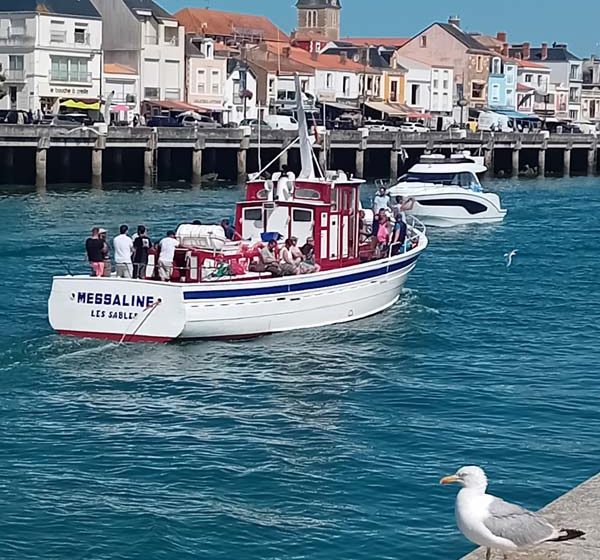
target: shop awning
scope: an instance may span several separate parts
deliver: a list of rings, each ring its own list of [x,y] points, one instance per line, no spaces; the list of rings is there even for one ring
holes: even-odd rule
[[[358,107],[342,103],[336,102],[322,101],[322,104],[333,108],[339,110],[347,112],[359,112],[360,110]]]
[[[164,110],[171,111],[180,111],[178,112],[189,111],[203,112],[205,113],[211,111],[208,109],[202,108],[198,106],[189,104],[184,102],[173,100],[146,100],[143,102],[153,107],[157,107]]]
[[[365,102],[365,104],[369,108],[392,117],[397,117],[406,116],[415,110],[411,108],[409,106],[402,104],[391,104],[383,102],[369,101]]]
[[[78,100],[68,99],[60,103],[60,106],[69,108],[73,109],[88,110],[100,110],[100,102],[96,100]]]
[[[519,112],[512,109],[493,109],[493,112],[512,118],[522,120],[539,120],[539,117],[535,115]]]

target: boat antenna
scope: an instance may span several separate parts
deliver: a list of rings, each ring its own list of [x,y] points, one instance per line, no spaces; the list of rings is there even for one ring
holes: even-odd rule
[[[262,168],[261,151],[261,126],[262,122],[261,105],[259,101],[257,104],[258,130],[257,129],[258,138],[258,168],[260,169]]]

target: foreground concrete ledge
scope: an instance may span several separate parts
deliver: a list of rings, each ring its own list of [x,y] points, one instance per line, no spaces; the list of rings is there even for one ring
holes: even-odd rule
[[[517,553],[509,553],[508,558],[512,560],[600,560],[600,473],[554,501],[540,511],[549,521],[559,528],[577,529],[587,533],[584,537],[560,543],[548,543],[529,551]],[[479,548],[461,560],[483,560],[485,556],[485,549]],[[502,559],[502,552],[493,551],[492,560]]]

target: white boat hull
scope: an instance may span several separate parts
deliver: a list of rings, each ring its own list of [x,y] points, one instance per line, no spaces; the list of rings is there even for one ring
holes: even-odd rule
[[[64,276],[54,278],[49,304],[49,318],[52,327],[61,334],[128,341],[149,341],[164,342],[177,339],[240,338],[298,329],[317,327],[360,319],[387,309],[398,300],[407,277],[427,243],[423,235],[421,245],[405,254],[346,268],[300,276],[248,281],[232,281],[195,284],[181,284],[114,278],[96,278],[80,276]]]
[[[508,212],[501,207],[500,198],[494,193],[477,192],[457,187],[444,187],[440,186],[422,187],[415,187],[410,184],[404,185],[400,184],[390,189],[390,194],[394,196],[398,195],[415,199],[414,207],[406,213],[415,217],[427,226],[440,227],[452,227],[460,225],[502,222]]]

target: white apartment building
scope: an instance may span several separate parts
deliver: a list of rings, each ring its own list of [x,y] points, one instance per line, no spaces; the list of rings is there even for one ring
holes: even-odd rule
[[[0,68],[7,79],[8,95],[0,101],[0,108],[19,109],[35,113],[49,111],[58,99],[78,101],[91,104],[97,102],[101,94],[102,58],[102,21],[100,15],[90,0],[60,0],[44,3],[27,0],[8,0],[2,3],[0,11]]]
[[[185,97],[185,42],[184,29],[175,18],[152,0],[92,0],[104,19],[103,43],[105,64],[118,64],[131,68],[139,77],[139,89],[135,102],[140,103],[144,100],[169,100],[182,101]]]

